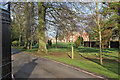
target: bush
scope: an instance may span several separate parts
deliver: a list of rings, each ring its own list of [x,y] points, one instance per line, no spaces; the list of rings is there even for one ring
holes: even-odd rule
[[[24,46],[25,42],[21,42],[20,45],[23,46]]]
[[[33,46],[38,47],[39,47],[39,44],[37,43]]]
[[[78,36],[76,42],[75,40],[75,44],[77,48],[83,44],[84,44],[84,42],[83,37]]]
[[[17,41],[13,41],[12,44],[12,46],[18,46],[19,42]]]
[[[84,44],[84,40],[82,36],[81,38],[81,44],[83,45]]]
[[[52,41],[50,40],[48,40],[48,44],[51,48],[52,45]]]
[[[75,41],[76,48],[77,47],[78,48],[81,44],[81,37],[80,36],[76,38],[78,39]]]

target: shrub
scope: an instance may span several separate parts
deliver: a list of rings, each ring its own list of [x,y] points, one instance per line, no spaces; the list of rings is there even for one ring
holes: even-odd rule
[[[52,41],[50,40],[48,40],[48,44],[51,48],[52,45]]]
[[[39,47],[39,44],[37,43],[33,46],[38,47]]]
[[[76,41],[75,42],[76,47],[78,48],[81,44],[81,38],[82,37],[78,36]]]
[[[84,44],[84,40],[83,37],[78,36],[76,42],[75,40],[75,44],[77,48],[82,45]]]
[[[18,46],[19,42],[17,41],[13,41],[12,44],[12,46]]]
[[[84,44],[84,40],[82,36],[81,38],[81,44],[83,45]]]
[[[25,42],[21,42],[20,45],[23,46],[24,46]]]

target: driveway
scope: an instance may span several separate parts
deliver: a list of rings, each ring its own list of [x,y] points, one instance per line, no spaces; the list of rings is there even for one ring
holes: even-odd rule
[[[26,53],[22,51],[19,51],[15,49],[12,49],[12,71],[16,79],[17,78],[78,78],[85,79],[83,78],[90,80],[88,79],[96,80],[97,77],[92,76],[83,72],[75,70],[75,69],[62,65],[53,61],[42,58],[35,56],[31,55],[30,53]],[[100,78],[99,80],[101,80]]]

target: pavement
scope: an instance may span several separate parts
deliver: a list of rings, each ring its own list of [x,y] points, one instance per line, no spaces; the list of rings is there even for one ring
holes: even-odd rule
[[[14,49],[10,50],[12,51],[12,73],[13,73],[15,78],[71,78],[86,79],[91,80],[89,79],[94,80],[92,79],[97,80],[103,80],[101,79],[97,79],[99,78],[85,73],[81,71],[76,70],[67,66],[60,64],[50,60],[42,58],[35,56],[31,55],[33,54],[25,53],[25,52]]]

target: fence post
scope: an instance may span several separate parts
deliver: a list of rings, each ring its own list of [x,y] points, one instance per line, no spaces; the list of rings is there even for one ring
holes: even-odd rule
[[[109,43],[109,48],[111,48],[110,45],[110,40]]]

